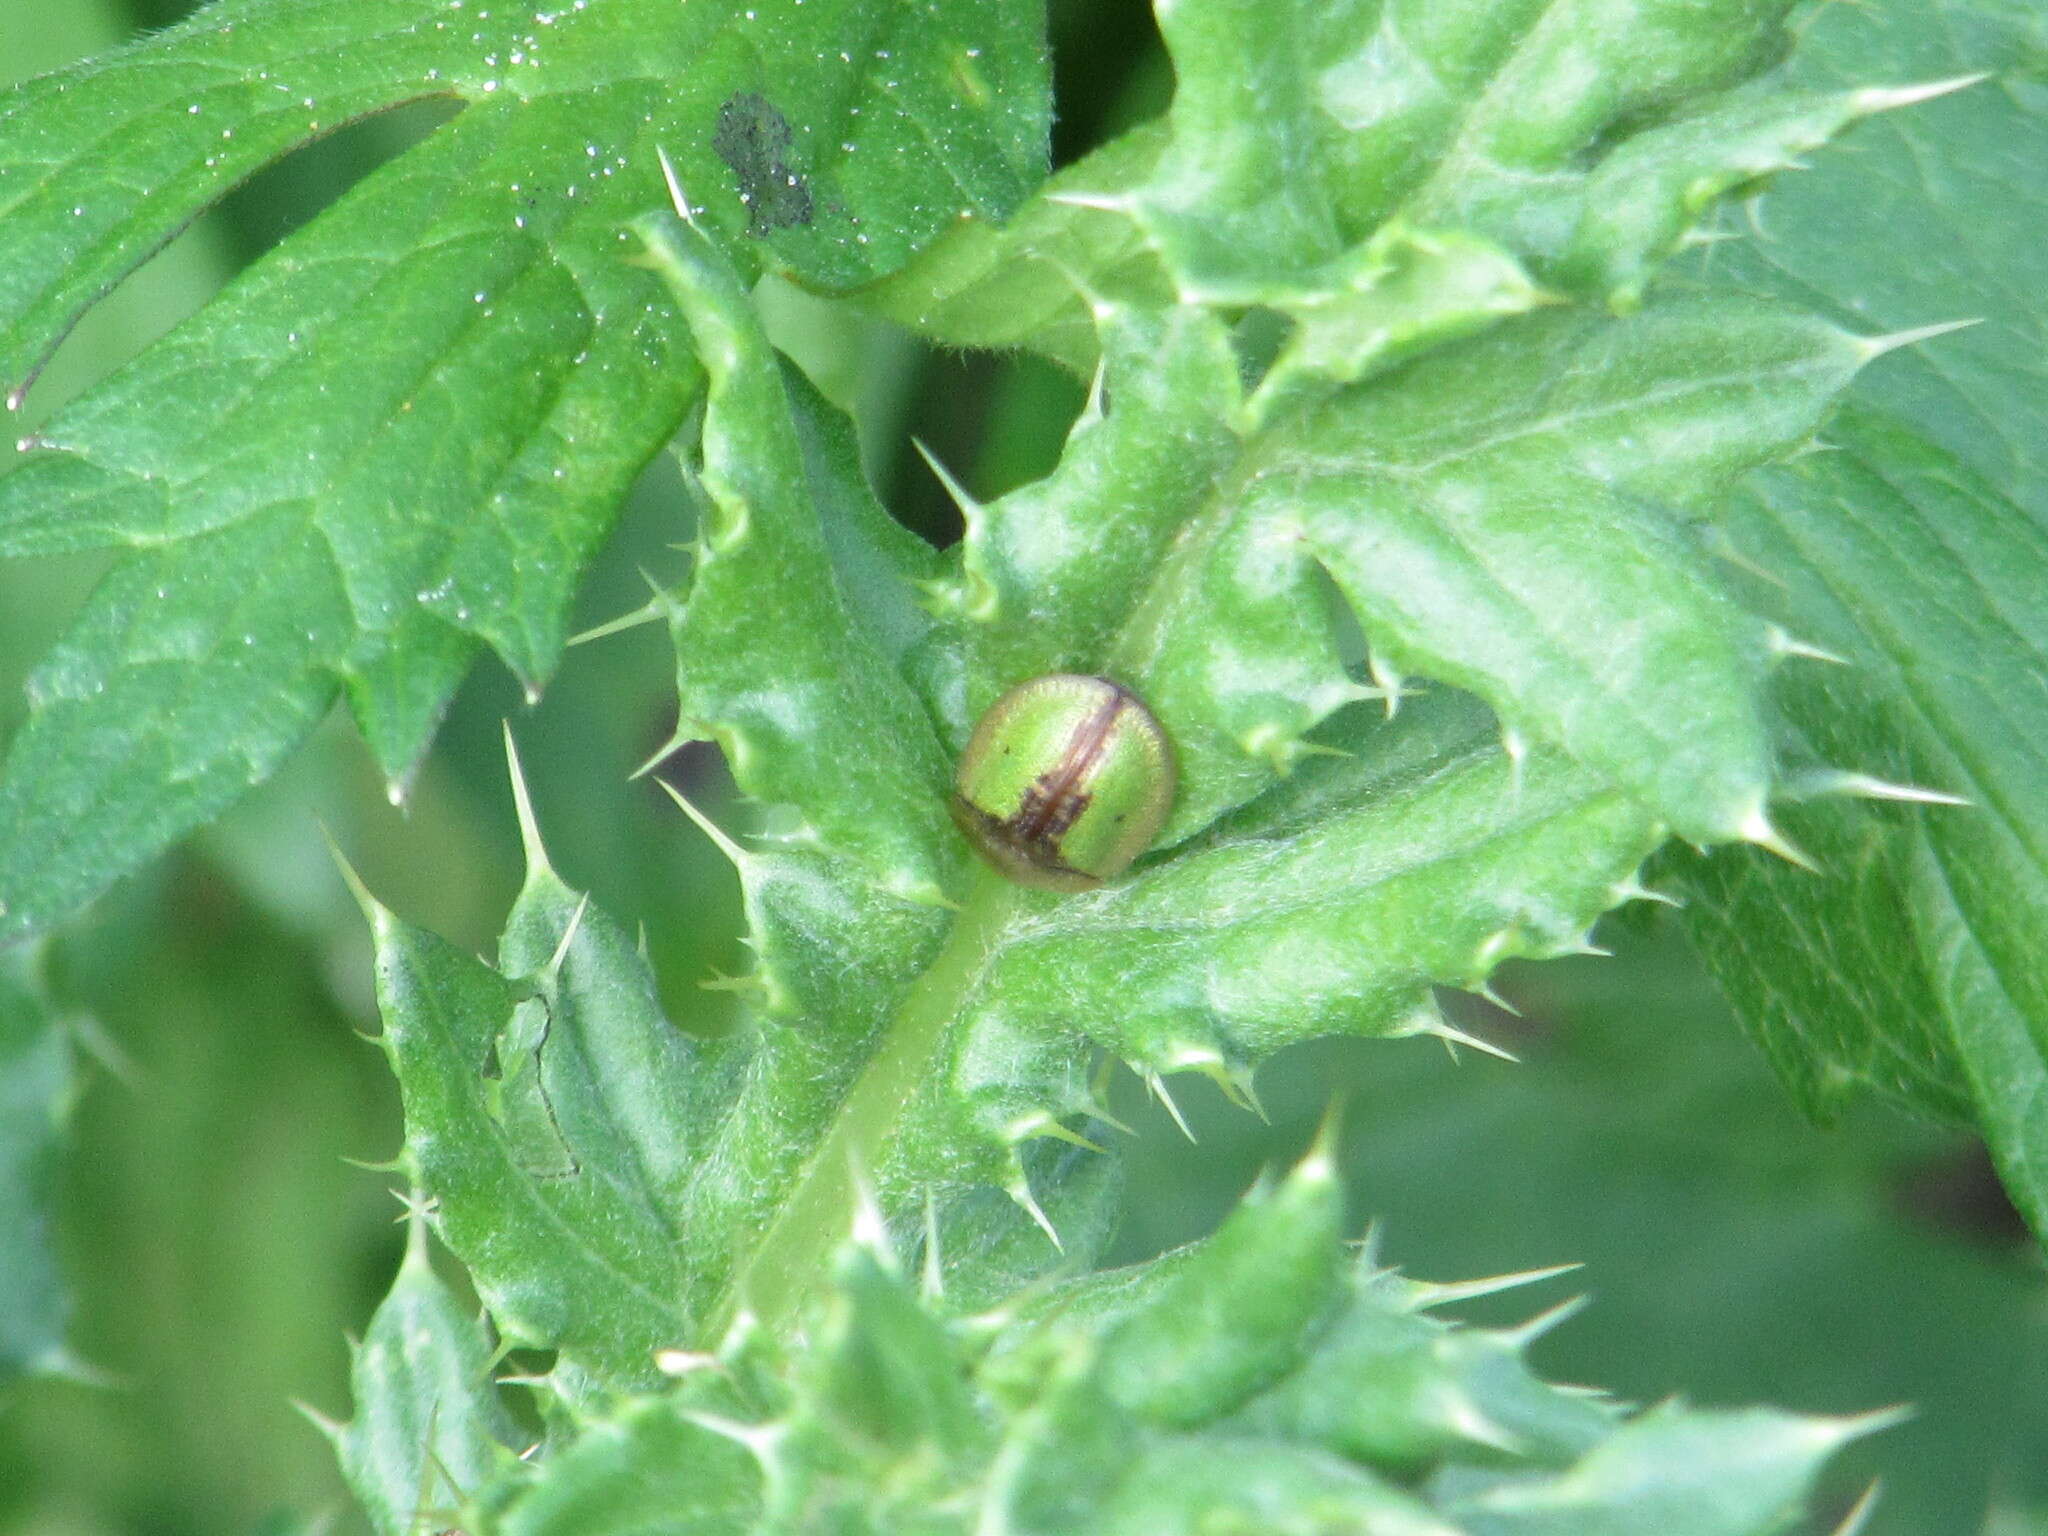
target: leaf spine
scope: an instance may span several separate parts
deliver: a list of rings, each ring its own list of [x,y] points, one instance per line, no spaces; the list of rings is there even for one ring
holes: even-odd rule
[[[1881,1484],[1874,1479],[1865,1488],[1834,1530],[1831,1536],[1859,1536],[1876,1506]]]
[[[1742,840],[1751,843],[1808,872],[1816,874],[1824,873],[1820,864],[1783,834],[1772,824],[1763,808],[1757,805],[1739,824],[1736,835]]]
[[[1777,625],[1770,625],[1766,631],[1766,644],[1773,656],[1782,659],[1805,659],[1843,666],[1851,665],[1848,659],[1815,644],[1798,639]]]
[[[685,814],[714,844],[734,868],[745,877],[753,856],[717,826],[667,780],[657,780],[661,787]]]
[[[1512,1328],[1493,1331],[1495,1337],[1503,1339],[1519,1352],[1585,1310],[1592,1298],[1584,1293],[1564,1299]]]
[[[571,916],[553,953],[543,969],[543,975],[552,980],[558,978],[575,941],[589,906],[590,898],[586,892],[582,897]]]
[[[1851,109],[1859,116],[1867,116],[1920,104],[1968,88],[1991,78],[1990,72],[1985,71],[1902,87],[1865,87],[1851,94]]]
[[[1573,1262],[1459,1282],[1407,1282],[1418,1310],[1430,1310],[1440,1306],[1486,1297],[1544,1282],[1583,1268],[1583,1263]]]
[[[1388,1038],[1411,1038],[1419,1036],[1429,1036],[1441,1039],[1455,1060],[1457,1046],[1462,1045],[1511,1063],[1520,1064],[1520,1058],[1503,1047],[1453,1026],[1432,1004],[1423,1004],[1389,1034]]]
[[[1013,1174],[1004,1190],[1045,1234],[1057,1251],[1065,1254],[1064,1244],[1054,1226],[1035,1197],[1021,1163],[1013,1160]]]
[[[1149,1067],[1134,1067],[1150,1093],[1161,1103],[1190,1144],[1198,1144],[1195,1136],[1180,1108],[1167,1088],[1161,1073]]]
[[[1854,341],[1866,364],[1891,352],[1922,343],[1944,335],[1974,327],[1985,322],[1981,316],[1911,328],[1878,336],[1856,337]]]
[[[673,210],[688,225],[701,233],[688,197],[677,171],[664,148],[657,146],[656,153]]]
[[[1825,769],[1798,776],[1786,791],[1797,798],[1840,797],[1955,807],[1972,807],[1976,803],[1963,796],[1910,784],[1894,782],[1850,770]]]

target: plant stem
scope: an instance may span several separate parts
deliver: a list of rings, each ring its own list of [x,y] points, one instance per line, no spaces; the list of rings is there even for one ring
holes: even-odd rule
[[[1008,922],[1022,893],[999,875],[977,864],[965,901],[943,947],[906,996],[878,1042],[877,1049],[845,1097],[830,1130],[728,1293],[714,1338],[742,1305],[769,1326],[785,1325],[824,1274],[833,1254],[852,1232],[860,1190],[856,1180],[878,1164],[900,1119],[931,1072],[946,1029],[979,977],[995,934]]]

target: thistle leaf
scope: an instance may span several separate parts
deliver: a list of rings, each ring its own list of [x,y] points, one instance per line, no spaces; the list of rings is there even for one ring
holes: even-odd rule
[[[430,1523],[444,1526],[465,1518],[471,1498],[510,1475],[516,1464],[516,1432],[493,1381],[493,1356],[486,1333],[434,1272],[426,1250],[424,1223],[414,1216],[401,1268],[351,1360],[351,1383],[356,1419],[334,1432],[343,1471],[381,1536],[410,1536]]]
[[[1718,854],[1700,871],[1692,918],[1704,952],[1751,1028],[1810,1107],[1830,1112],[1851,1088],[1872,1086],[1938,1112],[1975,1115],[2017,1203],[2048,1233],[2048,1178],[2039,1108],[2048,1073],[2039,1044],[2048,1007],[2040,982],[2048,835],[2040,810],[2044,716],[2037,683],[2048,657],[2039,593],[2048,577],[2048,478],[2019,446],[2039,436],[2043,261],[2035,247],[2008,237],[2014,210],[2041,202],[2048,121],[2030,92],[1987,83],[1872,122],[1830,175],[1779,184],[1759,213],[1768,240],[1711,251],[1706,269],[1717,279],[1828,302],[1906,340],[1932,321],[1981,316],[1991,322],[1902,352],[1856,385],[1853,407],[1826,434],[1836,449],[1764,476],[1730,508],[1729,549],[1752,572],[1747,596],[1797,641],[1846,660],[1840,667],[1789,657],[1780,672],[1781,706],[1818,782],[1844,791],[1787,814],[1788,832],[1816,852],[1831,878],[1788,880],[1737,852]],[[1872,79],[1954,81],[1986,70],[2027,72],[2040,60],[2040,17],[2032,7],[1993,2],[1956,8],[1968,25],[1926,26],[1921,9],[1900,3],[1822,14],[1791,65],[1794,86],[1833,93]],[[1945,230],[1939,261],[1899,261],[1882,243],[1905,227]],[[1866,804],[1854,797],[1891,786],[1961,798],[1967,805]]]
[[[508,1491],[501,1528],[510,1532],[666,1530],[862,1530],[1072,1532],[1358,1531],[1374,1536],[1451,1536],[1464,1530],[1674,1530],[1730,1536],[1776,1532],[1831,1450],[1887,1421],[1806,1419],[1760,1410],[1698,1412],[1671,1404],[1636,1417],[1537,1379],[1509,1334],[1478,1335],[1490,1365],[1475,1371],[1470,1330],[1423,1315],[1435,1292],[1347,1256],[1336,1235],[1336,1191],[1327,1168],[1308,1167],[1254,1197],[1205,1242],[1133,1268],[1074,1279],[992,1317],[964,1317],[920,1304],[888,1263],[858,1244],[843,1253],[830,1286],[811,1302],[811,1342],[783,1350],[756,1333],[737,1334],[661,1396],[600,1413],[581,1439]],[[1519,1408],[1521,1423],[1570,1430],[1527,1447],[1444,1432],[1443,1404]],[[1385,1409],[1374,1443],[1315,1432],[1354,1418],[1355,1396]],[[1279,1265],[1260,1264],[1276,1240],[1285,1251]]]
[[[38,424],[21,467],[0,480],[0,555],[108,547],[122,556],[32,684],[32,708],[0,782],[0,936],[48,926],[273,772],[342,693],[397,795],[481,644],[537,691],[559,659],[574,588],[635,476],[674,431],[700,388],[687,330],[655,277],[630,265],[621,225],[657,202],[665,151],[741,266],[777,265],[829,287],[872,280],[964,212],[1003,216],[1041,175],[1047,117],[1042,38],[1030,7],[951,0],[912,11],[876,0],[770,0],[678,10],[652,0],[618,0],[533,14],[395,0],[306,5],[230,0],[107,59],[18,89],[0,115],[0,383],[17,406],[41,362],[85,309],[206,207],[277,156],[350,120],[425,96],[451,98],[463,111],[259,261],[216,300],[126,368]]]

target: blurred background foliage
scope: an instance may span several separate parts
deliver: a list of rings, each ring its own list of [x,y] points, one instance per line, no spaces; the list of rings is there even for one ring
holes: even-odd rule
[[[53,946],[48,965],[88,1063],[63,1169],[60,1245],[75,1291],[72,1346],[98,1379],[29,1382],[0,1402],[0,1533],[290,1531],[325,1516],[354,1531],[326,1444],[292,1404],[344,1416],[344,1332],[362,1327],[398,1260],[401,1238],[385,1177],[349,1165],[397,1147],[396,1092],[357,1032],[374,1028],[368,937],[333,868],[323,827],[392,907],[474,949],[487,948],[516,885],[518,851],[498,732],[511,721],[559,868],[615,912],[643,922],[673,1017],[692,1030],[722,1027],[725,995],[697,983],[739,966],[734,885],[725,866],[648,781],[629,778],[673,727],[672,667],[658,628],[575,649],[538,707],[490,662],[465,687],[407,808],[390,807],[369,759],[341,720],[223,822],[106,902]],[[1433,1043],[1336,1042],[1291,1052],[1261,1079],[1270,1124],[1231,1108],[1201,1080],[1174,1085],[1195,1143],[1128,1081],[1130,1194],[1119,1258],[1137,1258],[1205,1232],[1264,1165],[1299,1153],[1332,1095],[1340,1096],[1355,1218],[1377,1222],[1385,1258],[1427,1278],[1455,1279],[1576,1260],[1585,1267],[1548,1290],[1592,1299],[1535,1347],[1545,1371],[1647,1401],[1681,1392],[1709,1405],[1760,1401],[1828,1413],[1910,1402],[1917,1416],[1843,1458],[1820,1521],[1842,1514],[1873,1476],[1885,1485],[1868,1533],[2048,1532],[2048,1296],[2040,1259],[1971,1138],[1868,1104],[1827,1129],[1802,1121],[1660,914],[1607,925],[1618,957],[1509,973],[1518,1019],[1466,998],[1462,1021],[1524,1059],[1449,1058]],[[873,478],[899,516],[937,541],[954,537],[953,509],[908,449],[915,434],[986,496],[1045,472],[1082,397],[1077,385],[1040,363],[934,354],[878,326],[772,284],[762,297],[779,339],[861,423]],[[353,127],[273,168],[185,234],[89,318],[39,387],[24,426],[161,334],[249,260],[439,118],[425,106]],[[1054,7],[1061,161],[1163,105],[1170,82],[1144,7],[1133,0],[1060,0]],[[0,83],[42,72],[178,18],[178,0],[13,0],[0,8]],[[20,720],[21,683],[97,574],[93,557],[0,566],[0,739]],[[673,576],[681,499],[666,465],[646,476],[582,602],[591,625],[638,605],[644,569]],[[715,751],[678,752],[660,768],[723,821],[739,819]],[[1497,1323],[1535,1305],[1522,1293],[1470,1314]]]

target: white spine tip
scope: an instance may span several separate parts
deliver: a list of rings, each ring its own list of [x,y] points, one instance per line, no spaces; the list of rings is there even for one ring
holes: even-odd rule
[[[1779,658],[1796,658],[1843,666],[1851,665],[1848,659],[1815,644],[1801,640],[1777,626],[1771,626],[1767,632],[1767,645],[1772,655]]]
[[[1157,1071],[1149,1068],[1138,1068],[1139,1073],[1148,1090],[1164,1107],[1190,1145],[1197,1144],[1197,1140],[1181,1110],[1165,1084],[1163,1076]]]
[[[1512,1017],[1517,1018],[1523,1017],[1521,1010],[1494,989],[1489,981],[1482,981],[1467,989],[1473,994]]]
[[[694,824],[713,842],[736,869],[743,869],[749,857],[746,851],[712,822],[679,791],[665,780],[656,780],[662,788]]]
[[[587,644],[646,624],[661,622],[670,616],[669,608],[657,601],[652,601],[640,608],[571,636],[566,644],[572,646]]]
[[[1823,770],[1797,779],[1792,787],[1803,797],[1815,798],[1833,796],[1951,807],[1971,807],[1975,803],[1965,797],[1921,786],[1884,780],[1870,775],[1844,770]]]
[[[1059,1252],[1065,1254],[1064,1245],[1057,1231],[1031,1191],[1028,1181],[1020,1169],[1006,1191],[1015,1203],[1027,1213]]]
[[[1337,1181],[1337,1170],[1330,1152],[1319,1142],[1295,1167],[1293,1177],[1310,1184],[1331,1184]]]
[[[529,871],[548,868],[548,861],[513,734],[508,721],[501,723],[508,772],[515,802],[515,809],[526,864]]]
[[[572,949],[589,906],[590,898],[586,893],[579,902],[564,930],[556,948],[547,964],[546,969],[550,974],[558,974]]]
[[[1524,1348],[1547,1334],[1584,1310],[1591,1300],[1590,1296],[1580,1295],[1569,1298],[1539,1313],[1515,1328],[1502,1332],[1518,1348]]]
[[[895,1255],[888,1235],[886,1222],[867,1180],[855,1172],[856,1198],[850,1236],[855,1246],[869,1253],[886,1268],[895,1269]]]
[[[1439,1029],[1431,1031],[1448,1044],[1465,1045],[1475,1050],[1512,1064],[1520,1064],[1520,1058],[1498,1044],[1450,1025],[1447,1021],[1442,1021]],[[1512,1013],[1513,1009],[1505,1004],[1497,1004]]]
[[[1853,108],[1859,115],[1869,115],[1912,106],[1966,89],[1992,77],[1988,71],[1901,87],[1870,87],[1855,92],[1852,98]]]
[[[920,439],[912,438],[913,446],[941,484],[964,517],[972,522],[982,510],[982,504],[970,495],[946,467]]]
[[[1822,873],[1821,866],[1775,827],[1762,809],[1758,808],[1750,813],[1738,828],[1738,838],[1761,848],[1798,867],[1815,874]]]
[[[1046,201],[1057,204],[1101,211],[1116,212],[1130,212],[1135,205],[1127,195],[1077,189],[1046,194]]]
[[[1874,1479],[1845,1514],[1841,1522],[1835,1528],[1831,1536],[1859,1536],[1876,1506],[1882,1483]]]
[[[657,156],[674,212],[693,228],[697,227],[694,213],[675,167],[664,149],[657,148]]]
[[[1983,323],[1983,317],[1974,317],[1903,330],[1883,335],[1857,338],[1856,344],[1867,363],[1894,351],[1920,344],[1941,336],[1972,328]]]

